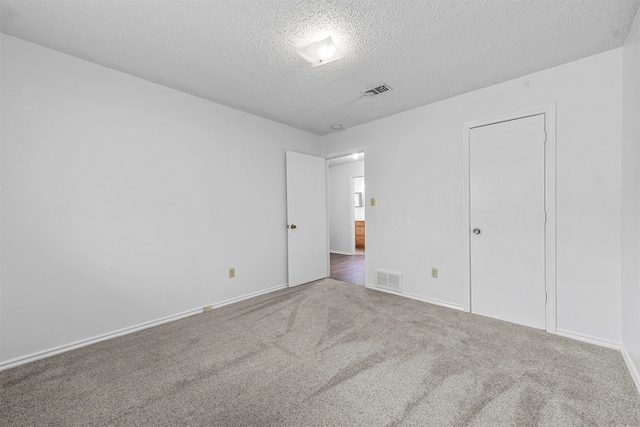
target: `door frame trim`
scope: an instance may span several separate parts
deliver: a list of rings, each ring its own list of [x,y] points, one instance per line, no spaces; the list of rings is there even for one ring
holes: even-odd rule
[[[470,213],[470,158],[469,154],[470,134],[471,129],[541,114],[545,114],[545,126],[547,134],[545,153],[545,210],[547,214],[547,220],[545,228],[545,275],[547,298],[545,309],[545,331],[555,334],[557,333],[556,243],[556,114],[557,106],[555,102],[547,105],[484,119],[463,123],[463,220],[462,229],[463,251],[463,276],[464,290],[463,307],[464,311],[471,312],[471,292]]]
[[[349,244],[349,251],[350,255],[355,255],[355,208],[351,199],[350,210],[350,226],[349,233],[350,231]],[[350,194],[354,195],[355,188],[354,181],[355,177],[350,175]]]

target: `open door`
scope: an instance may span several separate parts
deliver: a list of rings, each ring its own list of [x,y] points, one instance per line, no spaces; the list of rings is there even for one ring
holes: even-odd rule
[[[286,151],[286,158],[288,251],[288,283],[291,287],[327,277],[328,268],[326,189],[325,173],[326,169],[324,158],[294,152]]]

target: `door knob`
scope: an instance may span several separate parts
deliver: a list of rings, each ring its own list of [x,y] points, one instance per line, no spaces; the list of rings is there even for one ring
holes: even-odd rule
[[[294,224],[291,224],[290,227],[291,229],[295,229],[298,227]]]
[[[473,231],[473,233],[477,235],[481,234],[481,230],[478,228],[474,228]]]

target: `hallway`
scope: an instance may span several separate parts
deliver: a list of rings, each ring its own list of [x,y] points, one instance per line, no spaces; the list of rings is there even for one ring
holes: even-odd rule
[[[346,255],[334,253],[330,253],[331,273],[330,277],[334,279],[365,286],[365,258],[364,254]]]

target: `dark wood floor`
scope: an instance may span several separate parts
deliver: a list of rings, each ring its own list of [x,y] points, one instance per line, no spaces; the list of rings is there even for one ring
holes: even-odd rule
[[[365,284],[365,276],[364,272],[365,268],[364,261],[365,259],[364,255],[347,255],[331,253],[330,255],[331,269],[331,278],[364,286]]]

